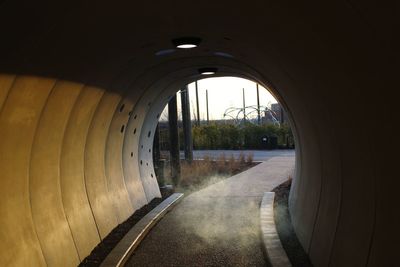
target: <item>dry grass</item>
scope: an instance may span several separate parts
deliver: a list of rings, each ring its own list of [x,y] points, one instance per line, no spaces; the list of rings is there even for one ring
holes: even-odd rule
[[[242,152],[236,160],[232,154],[228,159],[225,154],[222,154],[216,159],[206,155],[203,160],[196,160],[191,163],[185,161],[181,161],[181,178],[180,183],[177,188],[179,190],[188,191],[186,190],[194,191],[214,183],[243,171],[255,165],[252,154],[245,155]],[[167,182],[171,182],[170,171],[167,170],[165,178]]]
[[[252,164],[253,162],[254,157],[253,153],[249,153],[247,156],[246,161],[248,164]]]

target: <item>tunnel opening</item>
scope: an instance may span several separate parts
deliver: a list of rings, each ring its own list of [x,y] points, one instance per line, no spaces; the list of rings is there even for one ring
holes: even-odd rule
[[[205,78],[187,85],[176,93],[176,102],[169,102],[161,112],[157,114],[158,122],[153,143],[153,159],[156,174],[166,176],[168,181],[157,176],[160,187],[167,183],[172,184],[171,173],[173,166],[171,162],[171,145],[172,139],[177,139],[180,153],[179,157],[182,162],[185,174],[191,176],[190,168],[192,160],[196,160],[196,168],[200,169],[199,163],[205,159],[218,162],[219,170],[225,174],[232,173],[223,167],[223,162],[230,161],[233,169],[238,168],[233,162],[246,160],[260,162],[268,159],[266,151],[282,151],[282,155],[289,155],[283,149],[291,149],[295,147],[294,139],[287,116],[282,107],[266,88],[260,86],[252,81],[241,78],[223,76],[214,78]],[[170,104],[177,105],[177,136],[172,136],[168,113]],[[204,164],[210,168],[210,173],[217,171],[208,164]],[[184,111],[191,116],[185,118]],[[161,167],[157,163],[161,158]],[[188,126],[190,130],[184,130]]]

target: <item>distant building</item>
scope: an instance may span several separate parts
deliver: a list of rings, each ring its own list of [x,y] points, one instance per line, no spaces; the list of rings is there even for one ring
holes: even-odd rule
[[[271,108],[264,111],[265,116],[262,119],[262,123],[265,124],[269,124],[282,123],[287,122],[287,118],[285,113],[283,109],[279,103],[273,103],[272,105],[271,103]]]

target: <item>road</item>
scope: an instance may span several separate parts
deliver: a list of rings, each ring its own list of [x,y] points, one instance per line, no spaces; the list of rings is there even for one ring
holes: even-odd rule
[[[246,156],[252,153],[254,161],[266,161],[274,157],[294,157],[295,153],[295,150],[290,150],[194,150],[194,159],[202,159],[207,155],[215,159],[217,159],[221,154],[225,154],[228,159],[232,154],[237,159],[242,152]],[[181,158],[184,159],[184,153],[185,152],[181,151]]]

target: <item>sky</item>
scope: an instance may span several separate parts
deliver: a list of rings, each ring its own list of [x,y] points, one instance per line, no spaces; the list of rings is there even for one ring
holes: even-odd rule
[[[257,105],[257,96],[256,83],[246,79],[234,77],[215,77],[199,80],[198,83],[199,105],[201,120],[206,120],[206,90],[208,90],[209,112],[210,120],[215,120],[224,119],[224,114],[227,109],[231,107],[239,108],[243,107],[243,87],[245,94],[245,100],[246,106]],[[278,101],[265,88],[259,85],[260,106],[268,106]],[[191,114],[192,119],[195,119],[196,109],[196,104],[195,83],[191,83],[189,86],[189,91]],[[167,120],[168,116],[167,106],[161,116],[161,120]],[[181,104],[180,99],[180,93],[177,94],[178,106],[178,113],[180,118],[180,108]]]

